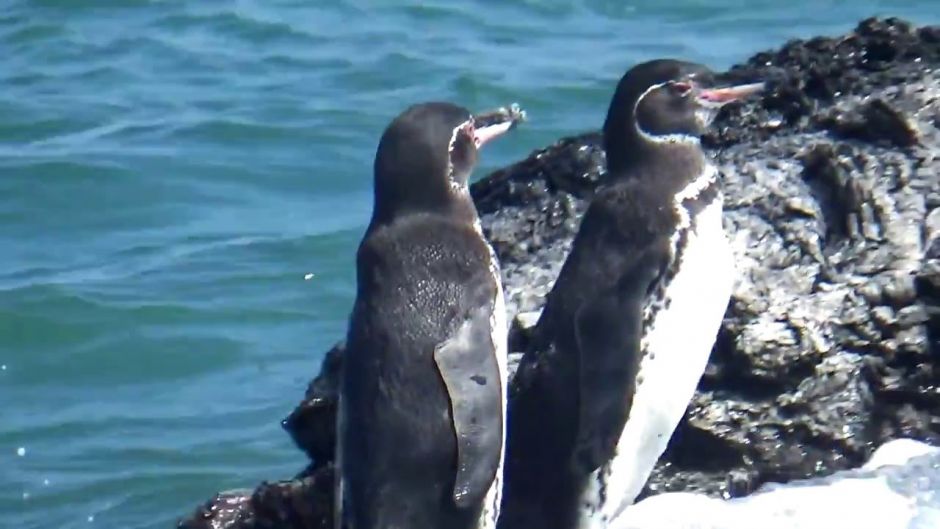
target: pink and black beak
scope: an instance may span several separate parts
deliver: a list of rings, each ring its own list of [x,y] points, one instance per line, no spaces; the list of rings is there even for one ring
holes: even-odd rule
[[[762,92],[765,88],[765,83],[757,83],[745,84],[721,87],[705,88],[701,88],[696,91],[696,97],[699,103],[705,107],[721,107],[731,102],[740,100],[755,94]]]
[[[473,116],[473,135],[475,144],[478,149],[491,140],[504,134],[513,128],[519,123],[525,120],[526,116],[525,112],[520,109],[518,105],[513,104],[509,107],[503,107],[495,110],[477,114]]]

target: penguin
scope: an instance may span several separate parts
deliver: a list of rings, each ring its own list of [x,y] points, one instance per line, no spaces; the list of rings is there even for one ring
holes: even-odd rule
[[[762,84],[716,87],[714,74],[703,65],[663,58],[636,65],[621,78],[611,102],[603,130],[608,175],[593,196],[515,376],[509,399],[507,457],[500,529],[596,529],[605,527],[638,496],[684,413],[705,368],[732,291],[735,270],[730,246],[722,227],[722,200],[718,171],[702,151],[700,139],[717,112],[724,104],[761,91]]]
[[[494,251],[483,236],[477,213],[468,191],[468,179],[477,161],[479,147],[509,130],[522,116],[516,107],[474,116],[467,110],[449,103],[435,102],[411,106],[391,122],[380,139],[374,162],[374,212],[356,254],[357,294],[350,318],[339,389],[335,527],[353,529],[486,529],[495,527],[499,507],[505,434],[507,324],[499,267]]]

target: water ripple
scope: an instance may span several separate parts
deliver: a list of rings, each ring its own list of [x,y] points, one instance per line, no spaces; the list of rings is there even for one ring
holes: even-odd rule
[[[388,120],[408,104],[429,99],[456,101],[476,111],[519,101],[532,119],[511,138],[486,149],[478,176],[560,136],[596,127],[603,118],[611,87],[627,64],[663,55],[679,55],[723,67],[790,38],[839,32],[888,5],[874,0],[831,3],[723,0],[507,0],[503,1],[247,0],[163,1],[159,0],[10,0],[0,12],[0,228],[0,376],[0,528],[164,528],[214,491],[290,475],[304,463],[276,422],[297,402],[327,347],[342,337],[355,290],[353,264],[356,245],[371,211],[371,171],[376,142]],[[891,1],[894,14],[937,23],[936,0]]]

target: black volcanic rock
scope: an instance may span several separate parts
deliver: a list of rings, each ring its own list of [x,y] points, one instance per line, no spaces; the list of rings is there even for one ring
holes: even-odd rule
[[[788,481],[857,467],[882,443],[902,436],[940,443],[940,68],[940,27],[919,27],[891,18],[865,20],[848,36],[789,42],[778,51],[762,52],[722,75],[730,81],[768,80],[769,90],[758,100],[726,108],[705,140],[723,176],[726,200],[724,221],[735,251],[739,277],[710,362],[690,407],[650,480],[645,494],[684,490],[727,496],[745,495],[768,481]],[[557,275],[594,187],[604,176],[604,153],[598,132],[565,139],[489,176],[471,187],[486,233],[500,256],[508,311],[516,317],[509,344],[515,353],[525,350],[527,327],[532,325]],[[328,527],[327,477],[334,438],[335,374],[342,356],[340,345],[325,358],[322,373],[311,383],[304,400],[284,423],[297,445],[315,460],[301,478],[217,497],[187,521],[186,528],[261,528],[280,520],[280,527]]]
[[[320,373],[310,383],[302,401],[287,418],[282,421],[282,425],[292,437],[296,445],[316,464],[330,461],[333,457],[336,442],[335,421],[337,406],[336,398],[340,373],[341,359],[345,344],[340,342],[327,352],[321,366]]]
[[[316,469],[311,467],[292,480],[261,484],[253,490],[238,490],[219,493],[200,507],[188,518],[178,524],[178,529],[281,529],[285,528],[328,529],[333,525],[332,513],[334,477],[332,465],[325,464]]]
[[[905,118],[903,113],[882,99],[874,99],[849,111],[837,110],[824,117],[820,121],[820,125],[838,137],[846,139],[857,139],[874,143],[881,142],[885,144],[900,147],[909,147],[915,145],[918,141],[917,132]]]

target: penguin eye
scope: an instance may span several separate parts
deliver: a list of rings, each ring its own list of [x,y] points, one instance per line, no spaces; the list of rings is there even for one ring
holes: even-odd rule
[[[463,145],[468,142],[471,143],[475,143],[475,132],[473,120],[463,123],[455,128],[453,134],[449,147],[449,152],[453,153],[457,145]]]
[[[476,147],[479,147],[479,141],[475,133],[475,123],[471,120],[465,126],[463,130],[466,135],[471,142],[473,142]]]
[[[675,81],[669,84],[673,92],[677,95],[684,97],[690,94],[692,89],[692,84],[688,82]]]

